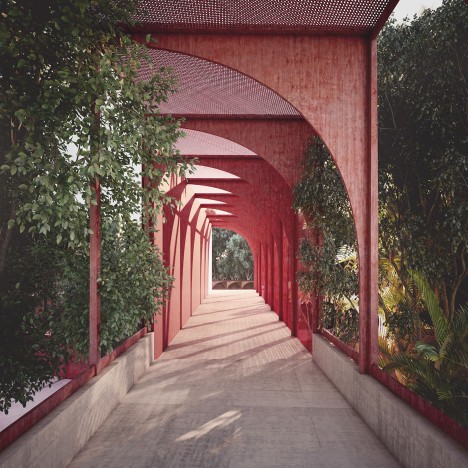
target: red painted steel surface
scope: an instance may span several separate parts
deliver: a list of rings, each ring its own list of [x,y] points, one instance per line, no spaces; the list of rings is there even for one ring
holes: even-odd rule
[[[247,118],[252,117],[300,117],[299,113],[286,101],[277,94],[259,83],[243,74],[215,63],[185,54],[180,54],[165,50],[149,49],[149,54],[154,66],[171,68],[178,82],[177,92],[170,96],[167,102],[160,103],[160,113],[187,116],[192,115],[226,117],[226,116]],[[139,71],[139,77],[143,80],[148,80],[154,70],[145,64]]]
[[[291,189],[300,178],[302,161],[304,156],[304,152],[310,137],[314,135],[313,129],[303,120],[271,119],[254,119],[246,123],[241,120],[225,118],[226,119],[190,119],[183,123],[183,128],[196,130],[219,136],[235,142],[250,150],[271,165],[286,182]],[[221,163],[225,162],[220,158]]]
[[[352,37],[304,36],[299,39],[291,36],[262,36],[234,34],[228,35],[203,35],[159,34],[157,47],[195,56],[227,66],[256,80],[277,93],[294,106],[316,132],[321,136],[335,160],[345,183],[354,217],[358,244],[360,283],[361,329],[365,353],[361,353],[360,372],[368,372],[370,363],[376,358],[368,353],[375,349],[376,331],[377,303],[374,292],[377,276],[372,262],[377,249],[376,238],[373,234],[377,216],[375,208],[376,190],[373,176],[376,165],[376,133],[372,134],[371,130],[375,124],[372,118],[376,97],[373,88],[375,61],[371,41],[365,38]],[[294,173],[284,177],[291,185],[296,179]],[[293,163],[295,170],[299,174],[299,166]],[[295,287],[291,284],[293,296]]]

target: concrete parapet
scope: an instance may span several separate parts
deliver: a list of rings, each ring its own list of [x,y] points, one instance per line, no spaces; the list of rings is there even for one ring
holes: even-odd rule
[[[114,361],[99,374],[88,382],[0,454],[0,464],[1,468],[34,467],[44,467],[50,468],[67,466],[84,445],[106,419],[140,377],[144,374],[152,362],[154,343],[153,333],[148,333],[133,346]]]
[[[318,334],[314,334],[313,341],[313,359],[316,363],[368,425],[404,467],[439,468],[464,468],[468,466],[468,454],[463,447],[456,443],[439,429],[369,375],[363,375],[358,372],[358,367],[353,361]]]

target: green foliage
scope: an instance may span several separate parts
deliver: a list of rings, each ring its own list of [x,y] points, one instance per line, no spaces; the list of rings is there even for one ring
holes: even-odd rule
[[[178,137],[179,123],[159,114],[158,106],[175,88],[175,82],[166,69],[155,69],[143,47],[135,43],[115,24],[130,23],[138,2],[110,2],[103,0],[81,0],[49,1],[44,4],[9,0],[3,3],[0,43],[0,126],[4,147],[0,153],[0,173],[3,200],[1,235],[5,236],[8,219],[22,230],[46,234],[56,227],[58,242],[66,242],[70,247],[87,239],[87,207],[93,198],[89,180],[100,177],[106,209],[125,217],[139,210],[142,202],[147,209],[147,216],[155,218],[165,197],[156,184],[143,191],[140,178],[159,179],[163,178],[162,166],[169,172],[183,173],[186,166],[174,152],[173,145]],[[137,78],[139,70],[153,73],[148,81]]]
[[[410,388],[431,402],[461,424],[468,428],[468,309],[460,306],[452,320],[447,320],[434,292],[430,287],[426,279],[418,273],[412,271],[410,274],[421,293],[425,304],[430,315],[434,331],[434,340],[430,342],[417,342],[409,352],[393,354],[384,343],[382,349],[385,355],[381,362],[385,371],[390,372],[397,370],[403,374],[405,382]]]
[[[95,202],[90,183],[98,179],[102,187],[103,243],[101,289],[102,295],[102,352],[106,352],[133,332],[142,320],[149,320],[161,304],[171,280],[140,225],[155,225],[163,204],[170,201],[158,184],[171,174],[183,175],[188,166],[174,149],[174,143],[180,135],[180,123],[168,116],[161,116],[158,107],[177,86],[169,70],[155,68],[144,46],[133,42],[124,30],[136,13],[137,0],[110,2],[106,0],[46,0],[41,2],[6,0],[1,3],[0,38],[0,281],[1,285],[0,312],[3,322],[2,335],[11,337],[2,343],[1,360],[8,375],[1,393],[2,408],[7,409],[12,398],[24,402],[53,376],[73,352],[83,357],[87,354],[89,281],[89,204]],[[154,182],[142,187],[142,178]],[[46,277],[47,291],[39,279]],[[139,79],[140,71],[149,79]]]
[[[249,280],[253,279],[253,258],[251,250],[246,240],[241,236],[233,232],[226,229],[214,228],[212,232],[213,258],[213,280]]]
[[[466,291],[467,283],[468,181],[468,55],[466,45],[468,41],[468,9],[462,0],[445,0],[438,10],[427,10],[418,18],[402,24],[389,23],[384,29],[379,39],[379,133],[380,285],[379,292],[380,312],[385,319],[388,334],[380,343],[384,355],[381,364],[414,390],[466,426],[468,419],[466,411],[467,354],[466,341],[467,326]]]
[[[48,245],[44,238],[35,241],[25,234],[12,243],[6,267],[8,272],[0,283],[0,368],[0,412],[8,412],[12,397],[24,405],[33,398],[34,392],[45,386],[60,368],[69,355],[60,335],[50,333],[61,318],[51,303],[57,299],[57,286],[60,281],[61,270],[59,266],[62,253],[55,245]]]
[[[418,301],[407,286],[409,276],[408,269],[420,271],[437,291],[446,317],[453,316],[458,305],[466,299],[467,254],[468,210],[468,111],[467,102],[468,56],[466,46],[468,42],[468,9],[462,0],[446,0],[438,10],[428,10],[410,23],[386,25],[379,39],[379,189],[380,207],[381,257],[391,260],[398,257],[401,263],[393,265],[410,304],[415,309]]]
[[[318,138],[314,138],[308,146],[305,157],[303,174],[300,182],[294,189],[294,209],[303,215],[306,222],[305,236],[301,239],[298,254],[303,269],[298,273],[299,288],[304,295],[319,295],[323,297],[324,305],[322,309],[322,325],[347,342],[356,341],[358,337],[358,268],[356,255],[357,247],[351,210],[345,189],[339,173],[325,146]]]
[[[141,328],[142,324],[152,322],[154,313],[160,312],[172,282],[160,260],[160,254],[156,247],[151,247],[147,235],[136,222],[124,223],[112,221],[104,224],[103,232],[107,241],[103,242],[102,259],[102,269],[100,279],[100,287],[102,311],[101,322],[101,353],[105,354]],[[62,260],[65,262],[62,280],[63,296],[57,306],[62,312],[62,324],[65,341],[78,356],[86,360],[89,343],[89,256],[87,252],[80,252],[79,258],[72,260],[67,256]]]

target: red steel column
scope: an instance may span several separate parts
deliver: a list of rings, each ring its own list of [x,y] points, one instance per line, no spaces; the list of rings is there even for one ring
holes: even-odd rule
[[[278,224],[279,229],[277,229],[275,234],[274,241],[274,273],[275,295],[274,307],[275,311],[278,315],[280,320],[283,320],[282,299],[282,268],[283,257],[282,246],[283,243],[282,238],[282,232],[281,221]]]
[[[268,302],[272,309],[274,309],[275,292],[274,291],[274,240],[271,234],[267,245],[268,249]]]
[[[257,267],[258,275],[257,286],[259,295],[262,295],[262,249],[260,241],[258,244],[258,269]]]
[[[266,243],[262,243],[262,278],[263,298],[264,298],[267,303],[268,301],[268,260],[267,245]]]
[[[377,113],[377,52],[376,39],[371,39],[368,45],[368,72],[367,101],[368,114],[367,121],[367,169],[366,173],[367,181],[367,211],[366,230],[363,248],[361,248],[359,263],[360,285],[359,293],[360,307],[360,332],[359,341],[360,345],[359,362],[359,372],[369,374],[371,365],[375,363],[377,358],[378,324],[378,136]]]
[[[98,177],[92,182],[91,187],[96,203],[91,202],[90,207],[90,228],[93,232],[90,236],[90,268],[89,329],[89,363],[92,365],[97,365],[100,359],[100,336],[101,314],[101,302],[99,290],[98,279],[100,275],[101,265],[101,214],[100,191],[100,182]]]

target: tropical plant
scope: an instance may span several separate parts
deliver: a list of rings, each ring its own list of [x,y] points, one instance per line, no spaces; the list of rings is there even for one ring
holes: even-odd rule
[[[425,340],[416,342],[413,348],[403,353],[394,353],[389,350],[388,345],[385,341],[381,342],[382,354],[380,364],[386,372],[392,372],[398,370],[403,379],[403,383],[463,425],[468,428],[468,308],[460,306],[452,318],[448,319],[441,308],[436,294],[430,287],[426,279],[419,273],[411,271],[410,275],[421,294],[425,305],[430,316],[433,328],[433,334],[425,336]]]

